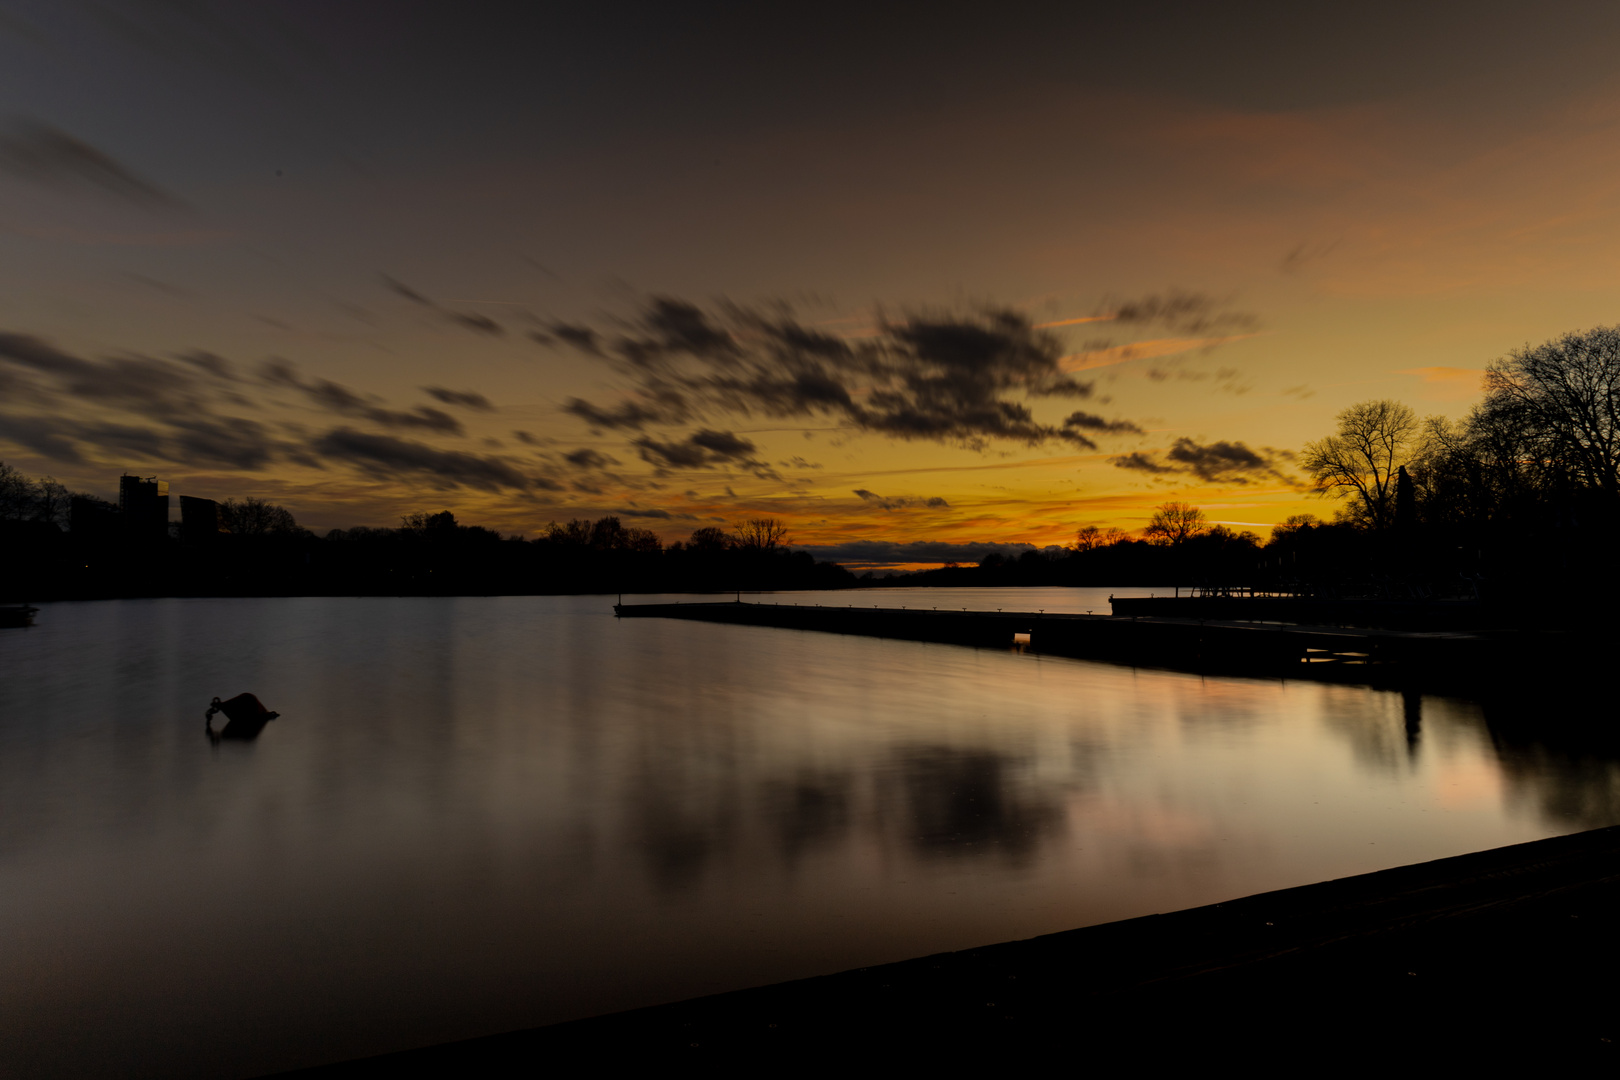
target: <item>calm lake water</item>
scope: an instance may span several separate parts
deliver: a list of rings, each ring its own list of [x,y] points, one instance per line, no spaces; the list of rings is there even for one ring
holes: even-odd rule
[[[1620,767],[1606,750],[1513,734],[1566,706],[1521,696],[1505,704],[1295,682],[1206,678],[1004,651],[660,620],[614,620],[609,597],[145,600],[46,605],[34,629],[0,631],[0,1074],[245,1075],[500,1031],[1162,911],[1620,821]],[[1027,589],[820,593],[805,602],[1106,611],[1108,590]],[[202,728],[209,698],[250,690],[283,715],[252,742],[210,743]]]

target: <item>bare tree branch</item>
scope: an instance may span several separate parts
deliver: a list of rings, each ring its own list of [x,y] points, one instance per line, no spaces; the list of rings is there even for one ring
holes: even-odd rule
[[[1394,481],[1398,468],[1407,461],[1408,446],[1418,432],[1419,422],[1411,407],[1388,399],[1360,402],[1338,413],[1336,434],[1306,444],[1300,464],[1311,477],[1319,494],[1339,498],[1355,495],[1359,510],[1375,529],[1384,529],[1394,520]]]

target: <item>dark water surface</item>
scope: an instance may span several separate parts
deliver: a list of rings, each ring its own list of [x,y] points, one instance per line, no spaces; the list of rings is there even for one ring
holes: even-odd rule
[[[0,632],[0,1074],[243,1075],[413,1046],[1048,932],[1619,822],[1620,769],[1607,749],[1525,735],[1542,711],[1572,708],[1533,697],[1479,702],[1298,682],[1218,679],[960,647],[610,616],[611,597],[146,600],[46,605],[34,629]],[[1084,610],[1106,604],[1107,589],[850,593],[852,603]],[[210,698],[250,690],[283,715],[252,741],[206,739],[202,713]]]

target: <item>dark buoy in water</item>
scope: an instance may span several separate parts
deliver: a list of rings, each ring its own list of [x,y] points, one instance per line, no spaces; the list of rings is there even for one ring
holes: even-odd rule
[[[205,716],[205,732],[211,741],[217,742],[223,739],[252,740],[257,737],[268,722],[278,717],[279,713],[268,710],[252,693],[243,693],[223,702],[217,697],[213,698]],[[216,733],[212,727],[212,717],[220,711],[228,717],[225,726]]]

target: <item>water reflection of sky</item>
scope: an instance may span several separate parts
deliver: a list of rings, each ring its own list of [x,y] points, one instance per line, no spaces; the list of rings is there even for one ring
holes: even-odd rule
[[[1476,702],[1328,685],[1216,679],[958,647],[610,616],[604,598],[133,601],[46,607],[36,628],[0,636],[0,1065],[7,1073],[77,1073],[129,1062],[137,1073],[267,1071],[1079,926],[1620,821],[1620,751],[1558,726],[1580,703],[1516,691]],[[256,740],[209,743],[201,719],[209,698],[245,690],[282,713]]]

